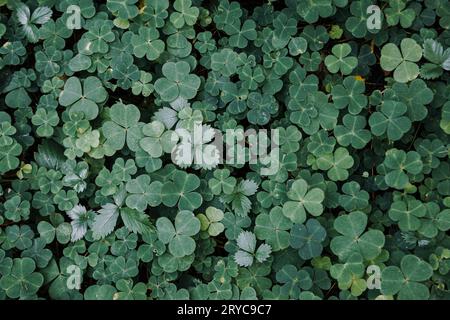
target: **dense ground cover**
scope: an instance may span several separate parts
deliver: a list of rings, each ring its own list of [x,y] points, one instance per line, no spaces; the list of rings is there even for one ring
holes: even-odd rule
[[[445,0],[359,0],[211,1],[191,0],[46,0],[14,1],[0,0],[0,299],[449,299],[450,278],[450,167],[449,156],[450,112],[450,3]],[[248,140],[243,151],[234,148],[230,156],[245,156],[241,162],[221,161],[214,128],[226,138],[240,130],[277,132],[280,139],[257,140],[272,151],[265,156]],[[192,154],[187,157],[180,147],[187,145]],[[277,170],[263,173],[270,162]],[[196,127],[203,130],[199,140],[195,138]]]

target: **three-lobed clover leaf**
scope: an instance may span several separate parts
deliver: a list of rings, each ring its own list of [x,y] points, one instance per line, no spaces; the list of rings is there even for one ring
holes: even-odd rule
[[[266,95],[262,95],[256,92],[253,92],[248,95],[247,104],[250,110],[247,113],[247,118],[249,122],[253,124],[264,125],[268,123],[273,115],[277,113],[278,109],[278,104],[273,96]]]
[[[333,10],[332,0],[321,0],[313,1],[301,0],[297,2],[296,9],[298,14],[307,22],[311,24],[317,21],[320,17],[324,18],[328,17],[332,14]]]
[[[133,52],[136,57],[141,58],[145,56],[148,60],[152,61],[157,59],[161,54],[164,51],[165,45],[163,41],[159,39],[159,33],[157,29],[149,27],[140,27],[137,35],[133,35],[131,39],[131,43],[133,47]]]
[[[407,111],[407,107],[404,103],[396,101],[391,100],[387,100],[382,103],[380,110],[375,112],[370,116],[369,120],[369,124],[371,128],[372,133],[376,136],[380,136],[386,133],[388,138],[393,141],[400,140],[405,133],[408,132],[411,127],[411,121],[408,117],[404,115]]]
[[[54,131],[53,127],[54,127],[59,123],[59,119],[58,115],[56,111],[52,110],[47,111],[47,109],[39,108],[33,116],[31,120],[33,125],[37,126],[36,133],[41,137],[48,137],[52,136]]]
[[[317,160],[317,167],[322,170],[327,170],[327,175],[331,180],[336,181],[341,181],[347,179],[349,175],[348,170],[354,165],[354,161],[352,156],[351,156],[346,148],[339,147],[332,153],[328,153],[320,156]]]
[[[107,92],[104,88],[101,81],[97,77],[90,76],[83,80],[83,85],[82,85],[79,78],[75,77],[70,77],[66,82],[59,96],[59,103],[63,106],[70,107],[70,113],[82,112],[87,120],[92,120],[96,118],[99,111],[98,104],[104,102],[108,96]]]
[[[339,204],[347,211],[352,212],[350,211],[360,210],[364,209],[368,204],[369,200],[369,194],[366,190],[361,190],[361,186],[355,181],[351,181],[346,183],[342,186],[342,190],[344,194],[339,196]]]
[[[342,85],[337,85],[333,87],[331,92],[335,106],[340,109],[348,107],[350,114],[359,114],[361,110],[365,108],[367,104],[367,98],[364,94],[365,88],[364,82],[356,79],[355,77],[350,76],[345,78]]]
[[[180,258],[192,254],[195,250],[196,244],[192,236],[196,235],[200,230],[201,224],[199,220],[194,216],[192,212],[186,210],[182,210],[176,215],[174,225],[167,217],[160,217],[156,222],[156,226],[159,240],[168,245],[169,252],[174,256]]]
[[[262,213],[257,216],[255,222],[255,229],[254,229],[256,237],[261,240],[265,240],[267,244],[269,244],[274,252],[282,250],[289,246],[289,234],[288,230],[292,227],[292,222],[288,218],[284,216],[281,207],[277,206],[278,207],[273,207],[269,214]]]
[[[244,21],[241,26],[240,22],[233,24],[229,24],[225,25],[224,30],[229,36],[229,45],[233,47],[244,48],[248,46],[248,41],[252,41],[256,39],[257,35],[255,22],[250,19]]]
[[[96,53],[104,54],[109,51],[109,47],[108,43],[112,43],[115,39],[115,35],[112,31],[112,26],[109,24],[95,24],[90,26],[89,31],[83,35],[83,39],[78,42],[77,46],[80,52],[89,55]],[[129,1],[131,0],[124,0]]]
[[[334,129],[335,136],[338,143],[343,146],[346,147],[350,145],[356,149],[360,149],[364,148],[371,139],[371,133],[369,130],[365,129],[366,125],[366,121],[364,117],[359,115],[355,116],[350,114],[346,114],[342,119],[343,125],[337,125]]]
[[[52,46],[48,46],[44,51],[38,51],[35,56],[36,60],[35,66],[37,71],[42,72],[48,78],[49,78],[57,74],[60,70],[60,62],[63,58],[61,51]]]
[[[106,144],[115,150],[121,150],[126,144],[131,150],[135,150],[137,142],[136,141],[135,136],[140,136],[140,128],[137,126],[140,118],[140,111],[134,104],[125,104],[121,102],[117,102],[111,108],[109,114],[111,120],[104,122],[102,128],[103,135],[106,137]]]
[[[140,94],[145,97],[148,97],[154,90],[153,84],[151,82],[152,78],[152,74],[144,71],[141,71],[139,80],[133,83],[131,88],[132,92],[135,96]]]
[[[167,62],[163,65],[162,70],[164,77],[156,80],[154,87],[156,91],[164,101],[171,102],[180,97],[187,99],[192,99],[196,95],[200,85],[200,78],[196,75],[190,73],[190,67],[188,63],[184,61],[180,61],[178,62]]]
[[[228,48],[224,48],[219,51],[212,54],[211,57],[211,70],[219,72],[224,76],[230,76],[237,72],[238,62],[238,54],[233,50]]]
[[[418,231],[421,234],[428,238],[433,238],[437,236],[440,231],[446,231],[450,229],[450,209],[445,209],[441,211],[441,209],[438,204],[434,203],[426,203],[427,212],[424,218],[421,222],[421,226]]]
[[[433,271],[430,265],[416,256],[412,255],[406,255],[401,259],[400,268],[396,266],[388,266],[382,271],[381,280],[381,292],[385,295],[393,295],[398,294],[398,300],[421,300],[428,299],[430,294],[427,286],[422,283],[432,277]]]
[[[137,0],[107,0],[107,7],[112,13],[116,15],[120,18],[125,20],[133,18],[137,16],[139,12],[138,8],[135,4],[139,1]]]
[[[402,0],[393,0],[389,2],[389,7],[385,9],[386,22],[391,26],[396,25],[400,23],[402,28],[410,28],[413,23],[416,17],[416,12],[411,8],[406,8],[406,1]]]
[[[217,236],[224,231],[225,227],[221,222],[224,218],[224,214],[222,210],[214,207],[209,207],[205,210],[205,214],[198,214],[197,217],[201,223],[201,231],[207,231],[208,234],[213,237]]]
[[[129,194],[126,199],[125,202],[128,207],[144,212],[147,206],[155,207],[161,203],[161,192],[163,184],[159,181],[155,181],[151,182],[151,179],[149,175],[144,174],[128,181],[125,186],[126,190]]]
[[[380,254],[385,242],[385,238],[382,232],[378,230],[372,229],[365,232],[367,226],[368,218],[365,213],[358,211],[354,211],[349,214],[339,216],[334,222],[334,229],[342,235],[335,237],[331,240],[330,247],[333,252],[341,259],[345,261],[347,259],[355,252],[360,254],[367,260],[376,258]]]
[[[79,200],[77,194],[74,190],[68,190],[67,192],[64,190],[60,190],[54,195],[53,200],[55,204],[57,204],[59,210],[65,211],[69,211],[70,210],[77,204]]]
[[[293,264],[287,264],[280,269],[276,274],[276,279],[279,283],[283,284],[280,289],[280,291],[290,297],[295,298],[299,296],[301,290],[308,290],[312,287],[313,283],[311,277],[307,271],[300,269],[299,271]]]
[[[191,26],[195,24],[199,15],[199,9],[196,7],[192,7],[192,0],[174,0],[173,6],[176,11],[171,14],[170,19],[171,23],[178,29],[182,28],[185,24]]]
[[[0,0],[4,18],[0,23],[0,61],[3,101],[0,114],[0,299],[115,299],[301,299],[446,299],[450,266],[450,252],[447,248],[450,225],[450,177],[449,152],[450,114],[449,90],[450,51],[448,47],[449,9],[445,1],[387,0],[378,8],[372,0],[289,0],[275,5],[231,0],[217,0],[214,5],[198,0],[108,0],[98,5],[94,0],[27,1],[23,4]],[[220,131],[226,138],[234,130],[242,131],[243,151],[233,151],[245,163],[228,161],[229,142],[222,151]],[[273,140],[268,143],[245,135],[253,131],[271,130]],[[198,141],[195,131],[199,122],[206,135]],[[188,145],[192,155],[183,160],[182,144]],[[375,289],[380,268],[382,289]],[[279,168],[267,176],[261,168]]]
[[[401,83],[405,83],[415,79],[419,74],[419,68],[416,63],[422,58],[422,49],[418,43],[413,39],[405,38],[400,42],[400,50],[395,44],[391,43],[384,45],[381,51],[381,55],[380,64],[384,71],[394,71],[394,79]]]
[[[285,202],[282,210],[284,215],[289,218],[293,222],[299,224],[303,223],[306,219],[306,211],[314,216],[318,216],[322,214],[323,210],[322,202],[324,201],[325,195],[321,189],[317,188],[308,188],[308,184],[304,179],[300,179],[293,182],[287,194],[289,201]]]
[[[230,170],[226,169],[216,169],[213,174],[213,177],[208,181],[208,185],[212,193],[216,195],[220,195],[221,193],[228,194],[232,193],[236,185],[236,178],[230,175]]]
[[[428,108],[426,105],[430,103],[433,99],[433,92],[422,79],[416,79],[407,84],[403,83],[396,83],[392,86],[392,90],[385,90],[386,97],[391,95],[396,98],[394,100],[398,99],[402,102],[406,104],[408,109],[407,114],[408,118],[412,121],[421,121],[427,116],[428,112]]]
[[[366,290],[367,286],[367,280],[363,278],[365,271],[364,265],[363,258],[359,253],[355,252],[348,257],[344,263],[333,264],[330,268],[330,274],[333,278],[338,280],[338,285],[339,289],[344,290],[350,289],[351,294],[354,296],[359,296]]]
[[[319,221],[315,219],[308,219],[305,224],[294,224],[290,232],[290,243],[293,248],[298,249],[299,256],[304,260],[308,260],[317,257],[321,255],[323,249],[322,242],[324,241],[327,234],[325,228],[321,225]]]
[[[181,210],[193,210],[199,207],[203,200],[201,194],[194,191],[199,188],[200,184],[200,179],[196,175],[187,173],[182,171],[176,171],[173,175],[172,179],[163,184],[161,191],[162,202],[165,206],[172,207],[178,204],[178,208]]]
[[[16,195],[9,199],[4,202],[4,213],[5,218],[14,222],[18,222],[22,220],[28,220],[30,213],[30,201],[22,199],[20,195]]]
[[[356,67],[358,63],[358,59],[356,57],[348,56],[351,52],[351,48],[349,44],[343,43],[345,44],[340,44],[334,45],[331,51],[333,55],[328,55],[325,59],[325,64],[328,70],[332,73],[336,73],[339,71],[344,75],[350,74]]]
[[[31,258],[26,257],[24,258],[14,258],[11,272],[0,279],[0,286],[5,292],[8,297],[13,298],[23,298],[23,299],[31,297],[37,292],[44,282],[44,278],[41,273],[35,272],[36,264]]]
[[[383,163],[386,171],[384,179],[387,185],[397,189],[402,189],[406,187],[409,183],[409,179],[408,174],[418,174],[422,171],[423,165],[420,155],[416,151],[411,151],[407,152],[394,148],[387,151],[385,159]]]
[[[421,225],[421,217],[424,217],[427,213],[427,209],[425,205],[420,201],[415,199],[407,199],[404,201],[400,200],[393,202],[388,212],[389,216],[393,221],[397,221],[399,226],[400,230],[405,231],[415,231],[419,229]]]
[[[163,123],[156,120],[146,124],[142,128],[142,132],[145,137],[140,140],[139,143],[140,147],[145,151],[153,158],[157,158],[161,157],[163,153],[168,153],[172,151],[174,147],[177,140],[176,133],[170,130],[165,132],[165,128]]]

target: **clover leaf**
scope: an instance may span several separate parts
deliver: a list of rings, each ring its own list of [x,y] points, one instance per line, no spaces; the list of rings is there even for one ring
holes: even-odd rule
[[[363,210],[368,204],[369,199],[369,195],[367,191],[361,190],[361,186],[355,181],[345,183],[342,187],[342,191],[345,193],[339,197],[339,204],[347,211]]]
[[[173,6],[176,11],[170,15],[170,20],[176,28],[181,29],[185,24],[189,26],[194,25],[199,15],[199,9],[196,7],[191,7],[192,3],[191,0],[175,0]]]
[[[319,222],[315,219],[308,219],[305,224],[294,224],[291,230],[290,235],[290,243],[293,248],[298,249],[299,256],[303,259],[306,260],[314,258],[318,256],[322,253],[323,248],[322,243],[325,239],[326,235],[326,231]]]
[[[161,202],[161,195],[160,195],[163,184],[161,182],[157,181],[150,182],[151,178],[147,175],[143,174],[134,179],[129,180],[126,184],[126,190],[129,194],[126,199],[126,203],[128,207],[135,209],[139,211],[144,211],[148,206],[157,207]]]
[[[227,194],[231,194],[233,191],[236,185],[236,178],[230,176],[230,171],[227,169],[218,169],[214,171],[213,176],[208,182],[208,185],[214,195],[219,195],[222,193]]]
[[[199,77],[193,74],[189,74],[190,70],[190,67],[188,63],[183,61],[177,62],[168,62],[163,65],[162,72],[165,78],[160,78],[155,82],[154,87],[156,91],[164,101],[171,102],[180,97],[187,99],[191,99],[195,96],[200,85],[200,81]]]
[[[0,286],[5,292],[8,297],[13,298],[27,298],[33,296],[37,292],[44,282],[44,278],[41,273],[35,272],[36,264],[31,258],[26,257],[24,258],[14,258],[11,272],[0,279]]]
[[[142,127],[142,132],[146,136],[139,141],[140,147],[149,154],[152,158],[159,158],[164,152],[168,153],[172,151],[176,140],[176,134],[172,131],[168,131],[164,132],[164,123],[157,121],[153,121],[153,122],[146,124]]]
[[[133,46],[133,52],[136,57],[141,58],[145,56],[148,60],[152,61],[157,59],[164,50],[165,46],[164,42],[159,39],[159,33],[157,29],[153,28],[144,27],[140,27],[137,35],[132,35],[131,42]]]
[[[59,103],[63,106],[70,107],[70,113],[83,112],[86,119],[91,120],[97,117],[99,109],[97,104],[105,101],[108,95],[101,82],[98,78],[91,76],[85,79],[82,86],[78,77],[70,77],[65,83],[64,87],[59,96]]]
[[[429,293],[427,286],[422,283],[430,278],[433,272],[431,267],[428,263],[413,255],[406,255],[401,259],[400,268],[396,266],[390,266],[385,268],[382,273],[381,290],[383,294],[388,295],[398,294],[398,299],[403,300],[419,300],[428,299]]]
[[[414,174],[418,174],[422,170],[423,164],[421,160],[420,156],[417,152],[413,151],[407,152],[394,148],[387,151],[385,160],[383,164],[386,168],[385,180],[386,184],[394,188],[398,189],[402,189],[406,187],[409,182],[409,178],[407,173]]]
[[[176,171],[173,175],[172,179],[163,184],[161,191],[162,201],[163,204],[169,207],[172,207],[178,204],[178,208],[181,210],[192,210],[197,208],[201,206],[202,201],[202,197],[199,193],[194,191],[200,186],[200,182],[199,178],[195,175],[191,174],[181,171]]]
[[[365,86],[363,82],[352,77],[346,77],[344,80],[342,85],[338,85],[333,87],[331,92],[335,106],[341,109],[347,106],[350,113],[353,114],[357,114],[361,112],[361,110],[365,108],[367,104],[367,97],[363,94],[365,90]]]
[[[292,222],[287,218],[283,214],[281,207],[275,207],[267,214],[259,214],[255,221],[255,234],[257,238],[261,240],[265,240],[267,244],[269,244],[274,252],[287,248],[289,245],[289,234],[288,230],[292,227]]]
[[[338,44],[332,47],[332,55],[327,56],[325,59],[325,64],[328,70],[332,73],[336,73],[339,71],[344,75],[350,74],[357,65],[358,61],[356,57],[348,57],[351,51],[351,48],[349,44]]]
[[[288,264],[278,271],[276,275],[276,279],[278,282],[283,284],[281,287],[280,291],[285,294],[291,297],[298,297],[302,289],[303,290],[309,290],[312,286],[312,280],[310,276],[307,271],[303,270],[298,270],[294,265]]]
[[[224,231],[225,227],[221,222],[224,217],[223,211],[214,207],[208,207],[205,212],[205,214],[200,214],[196,216],[201,222],[201,231],[207,231],[209,235],[214,237],[218,235]]]
[[[333,238],[330,244],[331,250],[343,260],[345,261],[352,253],[357,252],[366,259],[373,259],[379,255],[385,243],[385,237],[381,231],[373,229],[365,232],[368,220],[367,215],[359,211],[354,211],[347,215],[338,216],[334,223],[334,228],[342,235]]]
[[[374,135],[380,136],[386,133],[388,138],[394,141],[399,140],[411,127],[411,123],[410,119],[406,116],[403,115],[407,112],[407,107],[404,103],[391,100],[388,100],[383,102],[381,106],[380,111],[375,112],[370,116],[369,120],[369,124]]]
[[[415,79],[419,74],[419,68],[415,62],[418,62],[422,56],[422,50],[419,44],[414,39],[406,38],[400,42],[400,50],[395,44],[389,43],[382,47],[380,63],[384,71],[394,71],[394,79],[401,83],[405,83]]]
[[[331,180],[336,181],[346,180],[349,174],[348,171],[353,165],[355,161],[353,159],[346,148],[339,147],[332,153],[328,153],[321,156],[317,159],[317,165],[319,169],[323,170],[327,170],[327,175]]]
[[[140,118],[140,112],[138,108],[132,104],[123,104],[121,101],[113,105],[110,110],[110,116],[111,120],[104,122],[102,127],[102,131],[107,140],[106,141],[107,145],[116,150],[122,149],[126,143],[130,149],[134,149],[134,136],[137,135],[136,130],[140,130],[137,126]]]
[[[251,41],[256,39],[257,35],[255,28],[256,28],[256,24],[253,20],[249,19],[244,21],[242,25],[238,24],[229,24],[225,25],[224,30],[229,36],[229,44],[233,47],[243,48],[247,47],[249,39]]]
[[[425,216],[427,212],[427,209],[421,201],[413,199],[407,199],[406,201],[402,201],[398,200],[393,203],[389,211],[389,216],[392,220],[397,221],[399,226],[402,231],[413,231],[418,230],[421,225],[421,220],[420,218]]]
[[[323,207],[322,203],[325,196],[323,191],[318,188],[310,188],[308,191],[308,185],[306,181],[302,179],[300,179],[293,182],[291,187],[287,193],[287,196],[290,200],[284,203],[282,211],[284,215],[289,218],[293,222],[299,224],[303,223],[306,219],[306,212],[307,212],[315,216],[321,215],[323,211]]]
[[[150,83],[152,79],[152,77],[151,73],[141,71],[139,81],[133,83],[132,88],[131,86],[132,92],[135,96],[136,95],[142,94],[142,96],[147,97],[154,91],[154,86]]]
[[[399,23],[404,28],[409,28],[413,23],[416,16],[416,12],[411,8],[406,8],[406,2],[402,0],[394,0],[389,2],[389,7],[385,9],[386,21],[389,25],[396,25]]]
[[[138,9],[134,4],[139,1],[137,0],[108,0],[107,3],[107,8],[112,12],[122,19],[129,19],[133,18],[138,15]]]
[[[334,132],[336,137],[337,142],[341,145],[346,147],[350,145],[356,149],[360,149],[364,148],[371,139],[371,131],[364,129],[366,126],[366,121],[364,117],[360,116],[355,116],[348,114],[342,118],[343,125],[338,125],[334,128]]]
[[[186,210],[182,210],[177,214],[174,225],[167,217],[161,217],[157,220],[156,225],[159,240],[168,245],[168,249],[173,256],[180,258],[192,254],[195,250],[196,244],[192,237],[200,231],[201,224],[199,220],[194,216],[192,212]]]
[[[234,1],[168,0],[59,0],[18,1],[0,0],[0,68],[2,72],[0,114],[0,300],[88,300],[227,299],[358,300],[447,299],[449,295],[450,253],[450,148],[450,47],[450,8],[445,0],[353,0]]]
[[[336,264],[332,265],[330,269],[330,273],[332,277],[338,280],[338,287],[342,290],[350,289],[350,293],[354,296],[358,296],[362,294],[366,289],[367,285],[367,281],[363,277],[365,271],[363,262],[363,258],[360,254],[355,252],[349,256],[347,260],[343,263]]]
[[[59,118],[57,112],[53,110],[48,111],[42,108],[38,108],[33,116],[31,120],[34,125],[38,126],[36,132],[39,136],[44,137],[48,137],[52,136],[54,131],[53,127],[55,127],[59,122]]]
[[[323,18],[327,17],[331,15],[333,10],[333,7],[330,0],[319,0],[315,2],[309,2],[305,0],[300,0],[297,4],[296,9],[297,7],[297,12],[306,22],[311,23],[316,22],[319,18],[319,16]]]

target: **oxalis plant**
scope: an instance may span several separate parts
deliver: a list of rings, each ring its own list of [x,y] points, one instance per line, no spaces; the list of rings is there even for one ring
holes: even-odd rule
[[[0,0],[0,299],[112,299],[116,300],[193,299],[293,299],[297,300],[340,299],[450,299],[450,20],[450,3],[445,0],[422,1],[398,0],[246,0],[102,0]]]

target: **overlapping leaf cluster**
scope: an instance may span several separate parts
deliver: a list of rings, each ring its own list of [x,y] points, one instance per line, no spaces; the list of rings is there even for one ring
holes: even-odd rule
[[[175,0],[32,0],[26,1],[0,0],[0,181],[0,299],[432,299],[450,299],[450,137],[450,3],[445,0],[412,1],[408,0],[287,0],[283,1]],[[224,133],[229,129],[279,129],[279,171],[268,176],[261,175],[262,163],[221,164],[211,144],[215,127]],[[201,142],[206,162],[183,161],[174,145],[189,136],[200,121],[206,133]],[[369,5],[380,7],[381,29],[368,29]],[[241,155],[248,161],[253,155],[250,147]],[[178,128],[189,133],[183,138]]]

